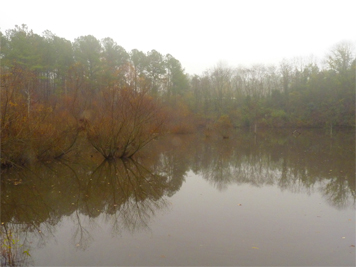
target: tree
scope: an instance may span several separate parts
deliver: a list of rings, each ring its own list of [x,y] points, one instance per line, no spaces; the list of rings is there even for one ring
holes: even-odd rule
[[[201,79],[198,75],[194,75],[190,80],[190,87],[193,92],[194,100],[193,106],[193,110],[197,113],[201,112],[202,108],[202,92],[201,83]]]
[[[147,66],[146,68],[147,72],[147,76],[150,81],[151,85],[150,86],[150,93],[155,96],[158,96],[159,91],[161,88],[161,82],[163,78],[163,76],[166,72],[165,66],[162,54],[161,54],[155,50],[151,50],[151,51],[147,53]]]
[[[286,60],[283,60],[280,64],[280,71],[282,78],[282,87],[286,98],[286,102],[288,102],[288,97],[290,89],[291,77],[292,68],[290,63]],[[288,104],[287,107],[287,112],[289,112],[288,109]]]
[[[102,53],[102,57],[105,76],[108,81],[104,82],[109,84],[113,82],[113,80],[120,80],[124,81],[126,72],[124,66],[128,63],[129,55],[124,48],[120,46],[111,38],[108,37],[101,40],[103,48]]]
[[[21,65],[23,67],[32,68],[37,65],[38,61],[40,60],[40,56],[38,52],[37,48],[34,42],[36,40],[35,35],[32,30],[28,30],[27,25],[23,24],[20,26],[16,25],[14,29],[8,30],[6,32],[6,37],[7,41],[2,47],[2,51],[3,55],[2,64],[7,66],[11,66],[15,64]]]
[[[209,77],[210,82],[212,91],[211,92],[214,105],[215,109],[216,115],[220,116],[221,114],[225,114],[230,107],[231,107],[234,100],[233,99],[232,82],[231,84],[232,78],[232,69],[225,65],[221,62],[211,70],[208,71],[207,74]]]
[[[177,95],[183,96],[183,95],[188,89],[188,81],[187,77],[184,73],[184,69],[182,67],[180,62],[171,55],[168,53],[165,57],[166,75],[166,93],[168,101],[170,101],[172,96],[174,100]]]
[[[129,55],[123,47],[118,45],[112,38],[108,37],[101,40],[103,41],[101,41],[103,48],[102,55],[107,66],[109,66],[111,70],[112,69],[118,68],[122,65],[123,65],[128,61],[129,57]]]
[[[339,90],[347,91],[354,89],[355,77],[355,73],[352,68],[353,63],[355,60],[355,50],[354,45],[348,42],[341,42],[334,46],[327,56],[326,60],[328,65],[330,69],[338,74],[337,79]]]
[[[349,42],[343,42],[336,44],[331,50],[327,56],[326,60],[328,65],[330,69],[335,71],[341,74],[346,74],[348,69],[350,68],[355,58],[354,51],[354,46]]]
[[[67,75],[71,67],[74,63],[73,49],[72,44],[70,41],[52,34],[50,41],[53,47],[54,55],[54,67],[53,65],[54,73],[54,90],[59,90],[56,92],[63,92],[66,96],[68,93],[68,89],[67,85],[68,79]]]
[[[146,55],[142,52],[136,49],[133,49],[130,54],[130,59],[133,66],[134,72],[134,90],[137,91],[140,89],[139,86],[139,80],[145,77],[146,76],[145,71],[147,64],[147,60]]]
[[[99,40],[97,40],[93,35],[86,35],[88,36],[83,36],[76,38],[73,44],[74,56],[75,60],[83,65],[85,70],[85,74],[90,82],[91,89],[94,89],[97,83],[99,74],[101,70],[101,62],[100,60],[102,48]]]

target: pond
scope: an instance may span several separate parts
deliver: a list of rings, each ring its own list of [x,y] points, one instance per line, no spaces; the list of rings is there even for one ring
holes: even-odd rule
[[[1,200],[2,265],[13,263],[17,266],[117,266],[123,265],[186,266],[190,265],[211,266],[267,266],[271,265],[294,266],[355,266],[355,138],[354,131],[339,130],[331,137],[322,130],[303,130],[301,135],[295,136],[288,130],[262,131],[257,134],[240,130],[228,139],[216,137],[207,138],[200,134],[167,136],[153,142],[134,160],[102,161],[98,154],[92,153],[86,157],[74,156],[69,160],[37,164],[21,170],[11,169],[2,173]]]

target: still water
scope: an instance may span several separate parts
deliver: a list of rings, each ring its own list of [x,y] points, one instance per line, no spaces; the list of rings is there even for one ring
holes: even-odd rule
[[[86,158],[78,157],[52,163],[35,165],[23,170],[12,169],[2,173],[1,202],[2,265],[12,262],[19,266],[88,266],[149,265],[258,266],[355,266],[355,136],[353,131],[337,131],[332,138],[322,131],[306,130],[299,136],[294,136],[287,130],[261,132],[256,135],[242,131],[237,132],[229,139],[214,137],[208,139],[199,134],[186,136],[167,136],[152,143],[135,160],[104,162],[95,152]]]

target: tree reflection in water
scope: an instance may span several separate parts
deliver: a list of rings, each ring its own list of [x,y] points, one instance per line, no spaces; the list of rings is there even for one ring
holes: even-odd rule
[[[56,227],[64,216],[69,216],[75,223],[77,228],[74,233],[72,241],[74,246],[79,249],[86,249],[91,243],[90,229],[96,226],[98,216],[110,223],[113,234],[117,235],[124,231],[132,232],[148,229],[150,221],[157,211],[168,209],[167,199],[178,191],[184,182],[189,171],[199,174],[218,190],[224,190],[233,184],[247,184],[260,187],[267,185],[277,186],[282,190],[310,193],[318,190],[333,207],[340,209],[355,205],[355,144],[354,133],[342,131],[334,134],[332,139],[318,131],[306,131],[297,137],[286,131],[274,132],[261,130],[256,136],[252,133],[240,131],[229,139],[214,138],[206,139],[199,135],[177,136],[169,136],[151,144],[135,160],[104,161],[100,163],[89,160],[74,162],[57,161],[49,165],[41,164],[33,165],[28,168],[20,170],[13,169],[3,172],[1,179],[1,220],[3,229],[11,229],[20,236],[24,246],[30,246],[27,240],[38,240],[37,246],[43,246],[54,234]]]
[[[267,185],[276,185],[282,190],[288,190],[292,192],[300,192],[311,193],[316,190],[322,193],[333,207],[342,208],[355,205],[355,181],[354,177],[355,163],[355,141],[353,132],[339,132],[337,137],[332,139],[321,133],[310,131],[297,138],[285,132],[278,133],[262,132],[255,138],[253,134],[241,133],[228,140],[211,140],[200,147],[196,147],[196,151],[187,153],[192,155],[196,153],[202,156],[197,164],[199,168],[199,173],[214,186],[219,190],[224,190],[231,184],[248,184],[259,187]]]
[[[61,161],[48,166],[42,164],[21,170],[10,170],[2,175],[2,207],[1,220],[4,228],[18,227],[17,232],[26,237],[31,236],[25,240],[35,239],[40,240],[38,246],[44,245],[47,239],[49,239],[63,216],[69,216],[74,221],[77,228],[74,232],[72,240],[75,247],[81,249],[86,249],[91,241],[90,229],[95,226],[95,218],[101,216],[112,225],[113,233],[118,234],[122,231],[127,230],[132,232],[148,228],[149,222],[156,211],[164,209],[168,207],[165,196],[178,189],[171,186],[169,179],[162,175],[156,174],[141,164],[132,160],[119,160],[115,161],[105,161],[95,168],[89,164],[71,164]],[[10,181],[14,179],[22,179],[21,185],[15,185]]]
[[[292,192],[300,192],[311,193],[315,191],[320,191],[333,207],[344,208],[351,205],[355,206],[355,139],[353,130],[346,131],[340,130],[331,138],[320,130],[306,130],[296,138],[289,130],[271,131],[261,131],[256,135],[250,132],[241,130],[236,132],[230,139],[212,138],[205,139],[199,135],[189,136],[171,137],[154,144],[154,148],[157,152],[160,156],[161,165],[172,171],[166,173],[176,174],[175,179],[185,179],[185,174],[190,170],[200,175],[219,190],[225,190],[232,184],[248,184],[259,187],[270,185],[278,186],[282,190],[288,190]],[[179,146],[174,145],[173,138],[180,138]]]

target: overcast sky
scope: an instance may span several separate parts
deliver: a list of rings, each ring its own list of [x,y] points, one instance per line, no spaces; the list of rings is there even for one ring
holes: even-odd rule
[[[110,37],[128,51],[135,48],[144,52],[154,49],[163,54],[169,53],[180,61],[187,72],[191,74],[199,74],[221,61],[233,67],[240,65],[248,66],[255,63],[276,64],[284,58],[315,56],[321,58],[336,44],[342,41],[356,42],[356,0],[350,0],[254,0],[215,1],[203,0],[171,0],[159,1],[155,0],[95,1],[64,0],[58,1],[15,0],[1,2],[0,29],[3,33],[17,25],[25,24],[36,33],[42,35],[43,31],[48,30],[59,36],[72,41],[77,37],[90,34],[99,39]]]

